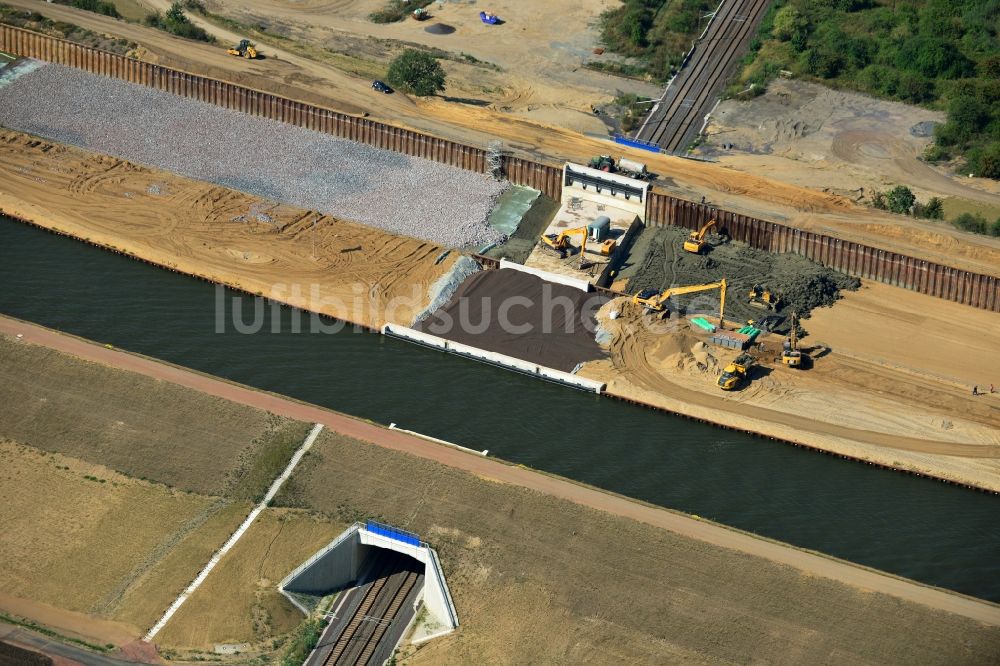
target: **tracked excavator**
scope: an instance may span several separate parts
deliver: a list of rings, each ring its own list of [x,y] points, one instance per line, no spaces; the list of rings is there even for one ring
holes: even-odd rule
[[[783,350],[781,356],[781,360],[782,364],[792,367],[800,368],[803,367],[803,361],[804,353],[798,348],[797,333],[797,324],[798,320],[797,313],[793,312],[791,316],[791,328],[788,340],[783,343]]]
[[[561,258],[565,258],[571,248],[569,238],[575,235],[580,235],[580,251],[581,263],[584,259],[584,255],[587,250],[588,232],[588,227],[579,227],[563,231],[558,234],[547,234],[542,236],[540,240],[540,247]],[[597,253],[603,256],[609,256],[615,249],[617,242],[612,238],[599,243]]]
[[[725,326],[724,314],[727,284],[725,278],[717,282],[706,284],[671,288],[661,291],[650,289],[643,290],[633,296],[633,303],[643,306],[646,312],[657,314],[666,314],[666,304],[670,297],[685,294],[715,289],[720,289],[719,328],[724,330]]]
[[[699,230],[691,232],[683,244],[683,249],[688,252],[699,254],[703,252],[707,246],[707,242],[705,239],[706,234],[713,228],[717,226],[717,221],[713,219],[703,225]]]

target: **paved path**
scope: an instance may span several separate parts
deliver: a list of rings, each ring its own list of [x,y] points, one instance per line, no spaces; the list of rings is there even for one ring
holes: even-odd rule
[[[299,420],[322,424],[341,434],[391,449],[405,452],[495,480],[524,487],[722,547],[742,552],[796,568],[808,575],[825,577],[862,589],[891,595],[904,600],[965,616],[993,626],[1000,626],[1000,606],[984,601],[938,589],[845,562],[807,552],[683,515],[500,461],[464,452],[375,424],[274,394],[256,390],[145,357],[113,349],[39,326],[0,316],[0,333],[23,336],[23,341],[53,348],[87,360],[171,382],[236,402]]]
[[[135,662],[125,661],[95,652],[50,638],[26,628],[0,623],[0,640],[25,648],[40,652],[51,657],[61,658],[57,663],[63,666],[74,664],[81,664],[85,666],[134,666]]]

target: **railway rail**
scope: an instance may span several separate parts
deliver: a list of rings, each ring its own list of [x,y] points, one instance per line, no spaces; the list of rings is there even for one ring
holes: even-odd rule
[[[686,64],[673,80],[639,132],[636,138],[659,145],[666,152],[679,152],[691,143],[700,130],[703,119],[746,50],[771,0],[723,0],[702,38],[696,44]]]

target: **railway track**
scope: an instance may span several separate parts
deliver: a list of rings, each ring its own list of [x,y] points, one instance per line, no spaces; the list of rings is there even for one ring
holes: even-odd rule
[[[410,593],[419,581],[419,574],[404,555],[395,554],[382,561],[372,584],[365,592],[364,597],[323,662],[323,666],[335,666],[367,664],[376,651],[382,639]]]
[[[666,152],[681,152],[696,136],[704,119],[729,76],[745,52],[771,0],[723,0],[704,37],[698,42],[687,64],[678,74],[637,135],[638,139],[657,144]]]

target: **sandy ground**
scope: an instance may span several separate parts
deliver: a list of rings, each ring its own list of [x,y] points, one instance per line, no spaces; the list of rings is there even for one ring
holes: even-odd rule
[[[139,166],[114,158],[34,139],[24,134],[0,130],[0,211],[146,259],[157,264],[373,328],[389,321],[406,325],[430,302],[426,291],[454,263],[451,256],[436,264],[444,249],[430,243],[402,237],[289,206],[276,204],[231,190]]]
[[[171,620],[157,638],[158,645],[174,651],[189,649],[212,650],[216,643],[248,643],[269,652],[270,641],[288,633],[302,621],[303,616],[277,589],[278,583],[296,567],[342,532],[347,525],[295,510],[269,508],[264,511],[252,527]]]
[[[312,59],[258,38],[268,59],[250,62],[228,56],[220,47],[190,42],[141,26],[115,21],[92,13],[30,0],[8,0],[8,4],[40,11],[51,18],[68,21],[95,31],[120,35],[144,45],[143,59],[268,90],[350,113],[367,113],[374,118],[479,146],[497,138],[514,153],[555,162],[567,160],[581,162],[598,153],[622,154],[647,163],[651,171],[660,174],[660,187],[698,201],[704,195],[710,203],[733,210],[890,249],[898,248],[912,256],[1000,276],[1000,240],[955,231],[946,224],[921,223],[864,208],[846,197],[758,176],[763,168],[747,174],[727,166],[668,157],[620,147],[576,131],[481,106],[451,102],[443,98],[410,99],[404,95],[373,95],[368,77],[352,76],[327,61]],[[237,33],[208,24],[208,28],[224,43],[240,39]],[[332,9],[349,7],[349,3],[339,2]]]
[[[78,635],[100,643],[126,644],[141,635],[141,627],[131,622],[124,602],[129,591],[159,565],[164,556],[225,506],[213,498],[184,492],[126,476],[102,466],[6,441],[0,443],[3,482],[0,486],[0,522],[3,526],[3,538],[0,542],[0,587],[0,609],[27,618],[72,635]],[[174,589],[146,590],[147,600],[163,609],[171,602]],[[197,562],[191,562],[172,582],[174,588],[180,587],[197,572]],[[219,530],[214,536],[219,543],[226,533]]]
[[[960,178],[920,160],[923,151],[933,140],[928,124],[944,122],[945,114],[895,102],[874,99],[857,93],[829,89],[815,84],[779,79],[770,84],[766,94],[749,102],[727,100],[720,104],[713,115],[708,129],[709,139],[698,152],[720,159],[720,163],[747,173],[767,173],[772,177],[814,189],[829,190],[854,198],[901,184],[909,186],[923,202],[932,196],[965,198],[993,206],[1000,204],[1000,183],[986,179]]]
[[[42,345],[93,362],[163,380],[204,393],[302,421],[321,423],[337,434],[469,472],[484,480],[527,489],[534,495],[547,495],[671,532],[681,536],[792,567],[804,573],[807,578],[827,578],[871,592],[886,594],[911,602],[968,617],[993,626],[1000,626],[1000,606],[922,585],[743,533],[661,508],[643,504],[569,481],[448,447],[322,408],[249,388],[153,360],[106,347],[35,325],[0,316],[0,333],[10,336],[22,334],[19,344]],[[425,479],[413,487],[428,488],[435,485]],[[393,496],[384,492],[386,486],[381,486],[379,492],[384,497]]]
[[[839,585],[727,549],[718,549],[680,535],[500,481],[490,472],[469,473],[325,432],[296,474],[295,485],[277,500],[320,510],[335,520],[355,514],[375,515],[417,533],[437,549],[462,623],[457,633],[403,652],[405,664],[517,663],[733,663],[752,658],[769,663],[928,661],[959,659],[954,640],[965,631],[918,620],[913,606]],[[990,646],[973,637],[973,651]],[[922,633],[934,625],[934,639]],[[919,630],[904,629],[912,620]]]
[[[832,351],[816,360],[813,368],[798,371],[774,363],[782,339],[773,336],[765,342],[767,348],[749,386],[739,391],[721,392],[715,384],[721,368],[737,354],[705,345],[706,335],[679,319],[652,325],[639,308],[621,299],[608,304],[598,316],[604,328],[614,335],[609,345],[610,359],[586,364],[581,374],[607,383],[607,392],[735,427],[767,434],[856,457],[1000,491],[1000,394],[973,398],[970,387],[926,371],[918,352],[894,354],[886,348],[886,358],[858,358],[834,343]],[[857,346],[869,337],[865,318],[836,305],[825,314],[829,323],[818,328],[825,333],[835,327]],[[968,311],[969,325],[965,332],[971,347],[954,346],[956,356],[968,349],[991,344],[973,322],[987,322],[996,315],[980,311]],[[804,341],[806,349],[822,339],[815,334]],[[613,308],[622,314],[612,322],[606,316]],[[982,362],[995,367],[996,360],[988,356]],[[993,326],[987,335],[992,339],[999,330]]]

